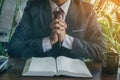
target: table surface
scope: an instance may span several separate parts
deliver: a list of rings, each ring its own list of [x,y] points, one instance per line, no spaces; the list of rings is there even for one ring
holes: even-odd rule
[[[12,63],[12,66],[8,71],[1,74],[0,75],[0,80],[120,80],[120,74],[114,75],[103,74],[101,70],[102,70],[101,63],[99,62],[92,62],[86,63],[89,69],[93,76],[93,78],[82,78],[68,77],[64,76],[50,77],[25,77],[21,76],[24,66],[25,62],[25,59],[10,59],[9,61],[11,65]]]

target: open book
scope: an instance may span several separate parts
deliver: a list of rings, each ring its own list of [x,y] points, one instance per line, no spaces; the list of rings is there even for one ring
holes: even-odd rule
[[[58,75],[56,76],[63,75],[67,76],[80,77],[89,77],[91,78],[92,76],[87,67],[85,63],[82,61],[78,59],[74,59],[62,56],[58,56],[60,57],[56,57],[58,58],[56,59],[52,57],[48,57],[42,58],[33,57],[27,60],[23,71],[22,76],[51,76]]]

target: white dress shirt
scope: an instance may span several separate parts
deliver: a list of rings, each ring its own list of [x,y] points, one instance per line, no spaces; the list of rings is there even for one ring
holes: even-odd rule
[[[72,49],[73,37],[70,36],[66,34],[65,38],[62,44],[62,47],[64,47],[68,49]],[[46,38],[43,38],[42,44],[43,50],[44,52],[48,51],[52,49],[52,46],[50,42],[50,38],[48,37],[44,37]],[[64,4],[59,7],[64,11],[64,18],[63,18],[65,21],[68,11],[71,1],[72,0],[67,0]],[[51,9],[51,13],[53,13],[54,10],[58,8],[60,8],[51,0],[49,0],[50,5]],[[53,16],[54,15],[52,15],[52,16]]]

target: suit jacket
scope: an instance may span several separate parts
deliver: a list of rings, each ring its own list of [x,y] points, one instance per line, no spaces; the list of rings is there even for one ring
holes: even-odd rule
[[[50,36],[51,32],[50,25],[52,21],[52,16],[50,7],[49,0],[29,0],[25,9],[24,12],[23,16],[20,22],[18,27],[16,28],[15,32],[12,37],[12,38],[9,43],[8,47],[9,55],[13,57],[27,57],[38,56],[42,57],[49,56],[55,56],[53,57],[61,56],[61,55],[70,57],[75,58],[89,58],[99,60],[102,58],[103,52],[104,50],[105,52],[105,44],[100,27],[99,27],[97,22],[96,15],[91,4],[88,3],[81,0],[72,0],[68,11],[68,15],[66,16],[66,20],[65,20],[68,26],[66,32],[66,33],[74,38],[72,46],[72,50],[67,49],[63,47],[61,48],[59,48],[57,43],[54,45],[53,46],[51,50],[44,53],[43,51],[42,44],[42,39],[45,37]]]

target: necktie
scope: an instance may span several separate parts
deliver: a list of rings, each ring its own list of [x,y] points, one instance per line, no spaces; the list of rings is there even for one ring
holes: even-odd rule
[[[54,15],[54,19],[63,19],[64,17],[64,13],[62,9],[60,8],[56,8],[53,13]]]

